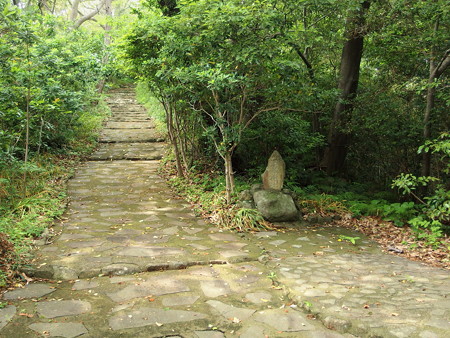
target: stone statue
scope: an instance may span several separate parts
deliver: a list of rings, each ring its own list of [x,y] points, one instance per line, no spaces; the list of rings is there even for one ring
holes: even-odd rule
[[[283,189],[285,174],[285,163],[278,151],[274,151],[268,160],[268,164],[266,169],[262,175],[262,185],[259,184],[252,187],[250,192],[255,206],[261,213],[265,219],[274,222],[285,222],[298,220],[300,214],[291,195]]]
[[[283,187],[285,175],[285,163],[281,156],[279,152],[275,150],[270,157],[268,161],[268,164],[266,169],[262,175],[263,188],[266,190],[272,190],[281,191]]]

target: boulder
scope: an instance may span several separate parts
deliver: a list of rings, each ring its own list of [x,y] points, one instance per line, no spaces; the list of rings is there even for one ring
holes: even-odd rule
[[[253,199],[252,194],[250,191],[251,190],[243,190],[239,195],[239,200],[242,201],[251,201]]]
[[[255,209],[255,205],[254,205],[253,201],[238,201],[237,205],[239,208],[248,209]]]
[[[261,184],[253,184],[250,190],[250,192],[252,196],[252,199],[254,194],[254,193],[259,190],[262,190],[263,189],[263,185]]]
[[[280,191],[268,190],[257,190],[253,195],[254,201],[258,210],[259,210],[265,219],[272,222],[282,222],[295,221],[299,219],[299,213],[291,196]]]
[[[285,175],[285,163],[278,151],[275,150],[270,157],[268,161],[268,164],[266,169],[262,175],[263,187],[266,190],[273,190],[280,191],[283,187]]]

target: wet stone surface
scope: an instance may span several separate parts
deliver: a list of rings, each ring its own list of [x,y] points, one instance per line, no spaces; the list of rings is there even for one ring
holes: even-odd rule
[[[51,318],[76,315],[88,312],[91,310],[91,306],[88,302],[77,300],[58,300],[54,301],[38,302],[37,305],[37,312],[42,316],[47,318]]]
[[[79,323],[34,323],[28,327],[38,334],[43,334],[47,336],[56,337],[65,337],[69,338],[76,337],[87,334],[88,332],[83,324]]]
[[[1,309],[0,310],[0,329],[7,325],[9,321],[13,318],[16,313],[16,307],[12,305],[9,305]]]
[[[174,196],[157,173],[158,161],[166,146],[161,142],[145,142],[157,139],[152,120],[135,100],[133,88],[112,91],[109,101],[112,115],[101,137],[102,142],[90,160],[79,167],[69,183],[70,204],[63,221],[55,225],[55,232],[62,234],[37,250],[34,265],[24,270],[28,275],[49,279],[4,292],[0,312],[0,337],[207,337],[245,337],[249,338],[282,337],[329,338],[347,337],[450,337],[449,272],[429,267],[384,253],[362,235],[348,230],[291,224],[291,230],[262,232],[242,235],[221,230],[194,216],[186,202]],[[340,235],[361,237],[356,246],[339,240]]]
[[[24,299],[31,298],[39,298],[49,294],[55,291],[55,288],[51,286],[42,284],[30,284],[22,288],[7,292],[3,295],[3,299],[8,300]]]

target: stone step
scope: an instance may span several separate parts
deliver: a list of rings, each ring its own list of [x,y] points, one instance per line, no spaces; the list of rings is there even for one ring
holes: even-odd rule
[[[90,156],[89,160],[99,161],[100,160],[159,160],[166,151],[167,145],[161,142],[159,143],[107,143],[103,144]]]
[[[110,118],[109,121],[112,122],[120,122],[137,123],[145,123],[151,121],[151,118],[147,117],[148,118],[130,117],[121,117],[117,118]]]
[[[189,267],[180,271],[159,271],[143,273],[127,276],[97,276],[89,280],[61,281],[54,283],[43,281],[28,284],[23,288],[7,292],[5,296],[10,304],[0,310],[0,337],[43,337],[134,337],[138,338],[159,337],[219,338],[232,337],[250,338],[269,337],[308,337],[341,338],[345,337],[324,328],[319,322],[308,318],[307,314],[285,306],[286,301],[283,296],[283,291],[271,288],[271,283],[265,274],[264,265],[258,262],[224,265]]]
[[[164,137],[154,129],[105,129],[101,132],[99,142],[102,143],[129,142],[131,143],[136,142],[142,143],[143,142],[160,142],[164,141]]]
[[[141,107],[143,106],[133,105],[129,105],[131,106],[110,106],[111,111],[114,112],[118,112],[118,113],[122,112],[126,113],[127,112],[145,112],[145,108]]]
[[[128,94],[135,95],[135,87],[125,87],[121,88],[109,89],[108,94],[114,94],[114,96],[124,94]],[[109,95],[111,96],[113,95]]]
[[[130,99],[124,98],[120,98],[122,99],[109,100],[111,101],[106,100],[107,103],[113,105],[121,105],[125,106],[132,105],[137,105],[137,101],[135,99],[129,98]]]
[[[116,143],[163,143],[167,140],[164,138],[160,138],[154,137],[156,138],[148,137],[140,140],[136,139],[120,140],[105,140],[105,139],[97,141],[101,144]]]
[[[111,113],[111,117],[144,117],[149,118],[149,115],[144,111],[136,111],[130,112],[132,111],[124,112],[120,111],[116,111]]]
[[[106,123],[105,128],[106,129],[150,129],[154,128],[154,123],[150,121],[134,122],[130,122],[120,121],[122,122],[114,121],[110,121]]]

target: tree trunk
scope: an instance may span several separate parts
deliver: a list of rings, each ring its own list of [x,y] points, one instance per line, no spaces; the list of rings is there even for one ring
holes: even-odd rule
[[[349,125],[356,95],[359,81],[360,66],[363,50],[365,16],[365,12],[370,8],[370,1],[364,1],[358,11],[350,18],[345,34],[347,38],[342,51],[338,88],[340,93],[333,115],[332,121],[328,135],[328,146],[325,152],[322,163],[326,168],[328,174],[342,173],[351,137],[351,133],[347,130]]]
[[[78,10],[80,2],[80,0],[74,0],[74,2],[73,2],[70,16],[70,20],[74,22],[76,19],[78,15]]]
[[[26,96],[26,125],[25,146],[24,163],[23,186],[23,197],[25,198],[27,194],[27,176],[28,168],[27,166],[29,158],[30,136],[30,123],[31,115],[30,111],[31,91],[31,85],[29,82],[28,85]],[[27,50],[28,52],[28,48],[27,46]]]
[[[175,159],[176,168],[178,177],[184,177],[184,172],[182,166],[179,148],[178,145],[178,141],[174,131],[173,120],[173,110],[169,103],[165,102],[163,102],[164,110],[165,108],[166,118],[166,123],[169,139],[173,147],[173,148]]]
[[[450,49],[444,53],[444,55],[438,64],[436,64],[435,56],[433,51],[431,52],[429,72],[428,86],[426,100],[426,105],[423,122],[424,126],[423,135],[425,142],[431,139],[431,117],[435,104],[435,97],[436,91],[435,82],[442,74],[446,70],[450,64]],[[422,160],[422,176],[430,176],[431,172],[431,152],[424,152]],[[436,33],[439,28],[439,20],[437,20],[435,24],[434,30]]]
[[[175,118],[176,132],[177,138],[179,141],[179,153],[181,156],[183,163],[183,167],[186,172],[190,168],[187,152],[188,152],[186,140],[187,137],[186,130],[183,130],[182,123],[184,122],[180,122],[180,118],[181,118],[180,114],[175,114]]]
[[[111,31],[111,27],[107,22],[104,27],[105,32],[104,39],[104,54],[102,60],[102,65],[106,65],[109,61],[108,47],[111,43],[111,36],[109,32]],[[104,0],[105,8],[105,13],[110,19],[112,16],[112,0]],[[97,91],[102,94],[107,78],[103,77],[99,82],[97,86]]]
[[[225,167],[226,189],[226,200],[229,205],[231,202],[232,193],[234,192],[235,186],[234,179],[234,175],[232,163],[232,150],[227,150],[227,151],[223,158],[224,160]]]

